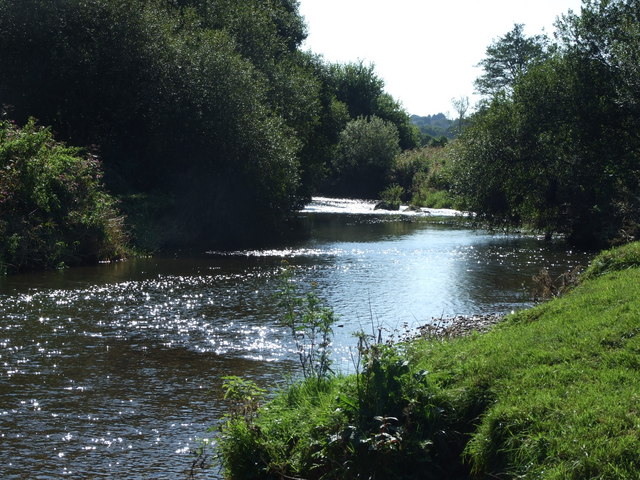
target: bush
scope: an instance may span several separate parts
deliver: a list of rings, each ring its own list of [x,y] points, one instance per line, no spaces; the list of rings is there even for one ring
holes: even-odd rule
[[[421,188],[417,190],[412,199],[412,203],[423,207],[439,209],[446,208],[450,208],[454,209],[458,208],[458,202],[454,196],[447,191],[432,189],[428,188]]]
[[[51,268],[118,258],[124,256],[126,237],[123,228],[123,219],[118,215],[113,198],[104,191],[101,182],[101,170],[97,156],[90,154],[81,155],[80,149],[67,146],[54,140],[50,129],[38,127],[32,119],[21,129],[10,121],[0,121],[0,168],[3,172],[0,178],[0,265],[6,273],[30,269]]]
[[[392,210],[398,210],[401,204],[403,195],[404,195],[405,191],[403,187],[397,184],[393,184],[382,191],[379,195],[382,203],[385,209]]]
[[[411,204],[418,206],[436,208],[456,208],[460,203],[451,192],[453,183],[452,178],[449,157],[451,153],[452,147],[425,147],[420,149],[404,152],[395,158],[391,176],[391,180],[403,187],[411,196]]]
[[[428,173],[431,165],[429,148],[421,148],[423,149],[412,150],[403,152],[395,157],[391,175],[392,181],[400,185],[406,190],[411,190],[416,175],[423,173]]]

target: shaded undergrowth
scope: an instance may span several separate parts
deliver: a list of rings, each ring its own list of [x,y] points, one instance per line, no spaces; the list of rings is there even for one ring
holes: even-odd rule
[[[224,425],[220,449],[227,478],[382,479],[520,478],[531,479],[638,479],[640,442],[640,285],[640,269],[629,266],[631,257],[640,258],[637,245],[604,253],[595,259],[590,270],[608,258],[606,273],[593,274],[565,296],[511,316],[488,333],[444,340],[416,340],[390,347],[375,344],[366,350],[363,369],[355,375],[308,379],[285,388],[251,417],[233,417]],[[616,252],[628,260],[615,261]]]

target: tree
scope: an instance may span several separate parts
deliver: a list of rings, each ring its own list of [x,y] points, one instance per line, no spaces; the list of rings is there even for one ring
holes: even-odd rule
[[[635,61],[639,36],[640,7],[638,2],[619,1],[586,1],[580,16],[570,13],[559,23],[560,43],[552,54],[528,65],[526,71],[518,74],[509,89],[497,91],[481,108],[455,147],[457,189],[467,202],[467,207],[494,224],[525,224],[544,231],[565,233],[571,242],[596,247],[615,241],[628,241],[640,236],[640,145],[637,85],[640,77]]]
[[[373,115],[375,112],[378,99],[384,92],[384,81],[378,77],[373,64],[366,65],[361,61],[355,63],[337,64],[331,65],[330,80],[331,84],[338,100],[342,101],[348,108],[351,118],[365,117]]]
[[[415,148],[420,145],[420,130],[411,121],[410,117],[402,107],[400,103],[387,93],[383,93],[377,98],[373,114],[378,117],[394,124],[398,130],[400,142],[400,146],[402,150],[407,150]]]
[[[469,108],[469,98],[465,96],[464,97],[454,98],[451,101],[454,108],[458,115],[458,136],[462,131],[462,126],[464,118]]]
[[[388,179],[395,158],[400,152],[398,130],[393,124],[374,116],[369,118],[363,117],[350,121],[341,133],[338,145],[338,152],[333,166],[339,175],[339,184],[342,189],[352,194],[374,197],[383,189]]]
[[[5,65],[4,75],[0,76],[0,99],[11,107],[11,115],[21,124],[31,115],[50,126],[64,140],[82,146],[97,145],[103,158],[108,185],[119,194],[141,194],[163,197],[163,208],[152,214],[163,237],[159,244],[216,243],[247,240],[255,230],[271,230],[296,207],[299,182],[299,152],[313,134],[320,107],[317,97],[320,84],[295,49],[303,33],[295,28],[295,3],[271,1],[182,2],[176,5],[164,0],[63,0],[52,2],[41,0],[0,0],[0,57]]]
[[[0,0],[0,56],[4,68],[0,80],[0,102],[9,106],[11,117],[23,125],[31,115],[52,128],[58,138],[76,146],[96,146],[104,163],[106,183],[113,193],[134,199],[143,198],[153,209],[138,216],[136,201],[124,202],[133,219],[143,216],[161,236],[147,248],[204,243],[209,247],[265,237],[256,232],[276,232],[330,172],[340,134],[349,120],[376,115],[394,124],[405,149],[416,145],[416,134],[401,106],[382,91],[384,84],[369,64],[326,65],[321,58],[298,50],[307,33],[296,0]]]
[[[534,62],[543,60],[547,54],[548,38],[542,34],[531,37],[526,37],[523,32],[524,25],[520,24],[515,24],[512,30],[497,40],[486,49],[486,57],[477,65],[483,67],[484,73],[475,82],[476,91],[484,95],[492,95],[502,90],[510,91],[516,79],[527,71],[528,66]]]

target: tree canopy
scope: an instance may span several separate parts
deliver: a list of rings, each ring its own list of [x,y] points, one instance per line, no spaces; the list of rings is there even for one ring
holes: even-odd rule
[[[355,118],[377,116],[396,126],[403,149],[418,145],[416,132],[403,108],[384,92],[384,82],[376,75],[373,66],[360,63],[333,65],[299,47],[307,32],[295,0],[0,0],[0,57],[4,69],[0,81],[0,105],[5,105],[9,115],[22,125],[31,117],[51,127],[58,138],[70,144],[95,148],[104,162],[106,187],[125,199],[123,206],[135,219],[142,200],[155,208],[145,216],[152,217],[156,231],[163,234],[157,245],[211,244],[235,244],[258,237],[257,232],[273,231],[316,190],[337,180],[341,172],[333,168],[341,131]]]
[[[334,165],[335,170],[340,174],[340,180],[348,185],[344,186],[358,196],[377,195],[385,187],[392,168],[395,157],[400,153],[398,130],[395,125],[375,116],[370,117],[363,117],[350,121],[341,133]]]
[[[467,202],[467,207],[493,223],[527,223],[548,233],[559,232],[567,234],[572,241],[593,246],[612,241],[628,241],[640,235],[640,121],[637,59],[640,42],[640,8],[637,2],[621,0],[603,2],[586,0],[580,14],[570,13],[559,21],[558,43],[552,51],[509,79],[510,89],[493,89],[457,145],[456,178],[458,191]],[[492,77],[489,69],[482,78]],[[506,76],[499,76],[499,87]]]
[[[517,78],[526,72],[530,64],[543,60],[546,55],[546,49],[548,41],[547,37],[543,35],[528,37],[524,35],[524,24],[515,24],[513,29],[486,48],[486,56],[478,65],[483,68],[484,72],[475,82],[476,90],[483,95],[490,95],[506,89],[511,89]]]

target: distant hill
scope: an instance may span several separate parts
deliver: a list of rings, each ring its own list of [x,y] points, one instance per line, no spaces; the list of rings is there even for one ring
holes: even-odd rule
[[[454,136],[451,128],[454,122],[446,117],[443,113],[438,113],[438,114],[426,116],[411,115],[410,120],[414,124],[419,128],[422,134],[425,134],[431,137],[436,138],[443,136],[450,138]]]

